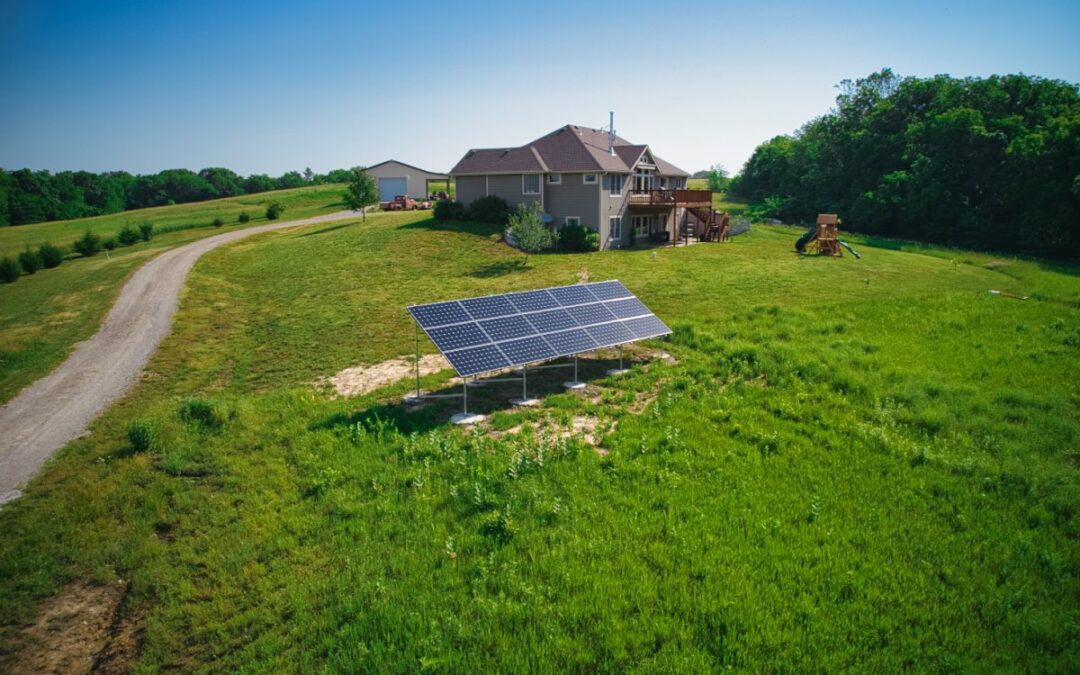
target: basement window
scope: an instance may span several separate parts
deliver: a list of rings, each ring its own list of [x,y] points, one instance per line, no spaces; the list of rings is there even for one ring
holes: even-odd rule
[[[564,220],[564,226],[580,226],[580,216],[567,216]]]

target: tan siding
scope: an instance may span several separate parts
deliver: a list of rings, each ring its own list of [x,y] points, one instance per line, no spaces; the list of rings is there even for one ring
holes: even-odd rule
[[[466,205],[470,204],[477,199],[485,196],[485,176],[461,176],[456,178],[456,199]]]
[[[610,196],[610,179],[611,173],[604,177],[602,205],[604,213],[601,235],[601,247],[606,248],[616,248],[630,240],[627,234],[629,219],[627,204],[631,180],[630,175],[624,175],[622,193],[618,196]],[[610,236],[609,225],[612,216],[623,216],[622,238],[620,242],[609,241]]]
[[[545,211],[553,216],[555,226],[562,227],[567,216],[578,216],[582,225],[598,230],[601,226],[599,184],[583,184],[583,174],[579,173],[562,174],[562,181],[560,185],[545,184]],[[603,175],[598,174],[598,180]]]
[[[507,201],[511,208],[522,203],[529,204],[542,202],[542,195],[526,195],[522,193],[522,174],[511,174],[509,175],[488,175],[488,194],[498,196]],[[540,179],[541,192],[544,188],[544,178],[541,174]]]

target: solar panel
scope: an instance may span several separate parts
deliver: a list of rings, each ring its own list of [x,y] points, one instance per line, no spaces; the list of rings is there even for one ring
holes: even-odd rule
[[[523,337],[538,333],[522,315],[515,315],[482,321],[478,323],[494,342]]]
[[[498,317],[516,313],[515,309],[508,299],[502,296],[490,296],[470,299],[460,301],[461,305],[469,312],[473,319],[484,319],[494,317]]]
[[[636,338],[632,331],[620,322],[615,322],[591,326],[585,329],[594,340],[599,344],[607,346],[611,346],[632,341]]]
[[[640,302],[637,298],[628,298],[604,303],[604,306],[615,316],[623,319],[650,315],[651,313],[644,304]]]
[[[466,376],[532,363],[668,334],[671,330],[617,280],[411,306],[407,308],[418,324],[446,356],[459,375]]]
[[[575,285],[555,288],[549,290],[550,294],[564,307],[581,304],[596,302],[597,298],[593,296],[585,285]]]
[[[578,323],[574,319],[565,309],[556,309],[546,311],[538,312],[526,315],[526,318],[538,333],[546,333],[578,327]]]

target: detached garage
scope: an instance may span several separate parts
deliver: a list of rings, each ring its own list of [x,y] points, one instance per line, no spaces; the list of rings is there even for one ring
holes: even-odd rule
[[[366,168],[366,172],[375,179],[379,189],[379,198],[381,202],[392,201],[396,196],[407,195],[415,199],[425,199],[432,190],[431,182],[442,183],[447,186],[435,185],[435,189],[448,190],[449,175],[431,172],[394,160],[388,160]]]

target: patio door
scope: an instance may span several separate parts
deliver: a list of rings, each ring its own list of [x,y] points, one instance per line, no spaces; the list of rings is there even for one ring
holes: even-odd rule
[[[631,220],[633,235],[634,239],[644,238],[648,236],[652,230],[652,226],[654,218],[652,214],[645,214],[643,215],[632,215]]]

